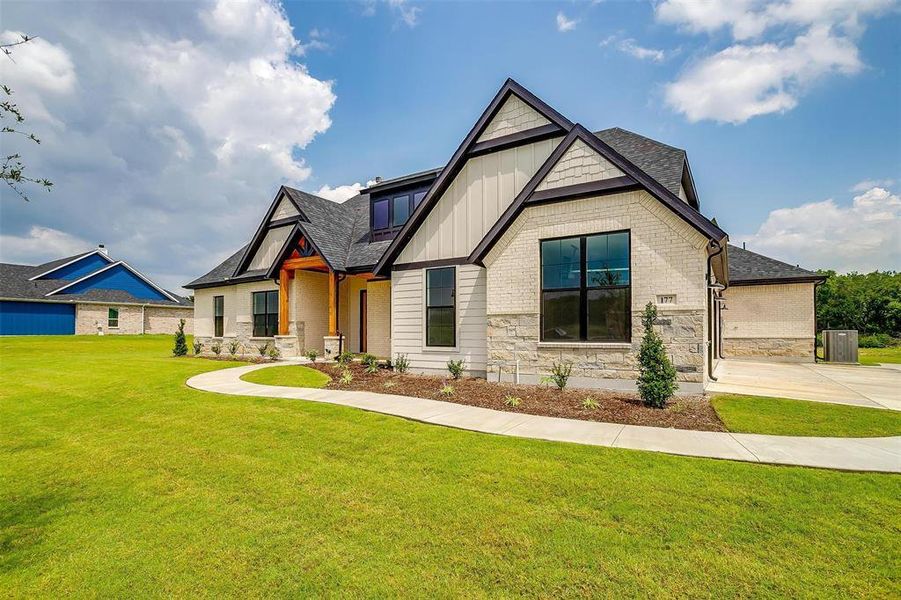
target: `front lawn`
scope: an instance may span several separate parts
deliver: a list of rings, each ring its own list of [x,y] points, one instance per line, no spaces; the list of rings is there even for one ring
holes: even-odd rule
[[[901,363],[901,346],[885,348],[859,348],[859,363],[866,365],[876,365],[882,363]]]
[[[106,337],[0,338],[0,586],[5,597],[97,596],[432,596],[875,597],[899,597],[901,477],[739,463],[494,436],[427,425],[340,406],[277,399],[236,397],[190,390],[183,382],[193,374],[229,366],[227,362],[169,358],[169,338]]]
[[[300,387],[309,388],[321,388],[326,386],[331,379],[327,374],[315,369],[297,365],[287,365],[270,367],[250,372],[241,377],[244,381],[265,385]]]
[[[729,431],[779,435],[838,437],[876,437],[901,435],[901,412],[888,410],[779,398],[727,394],[713,397],[711,403]]]

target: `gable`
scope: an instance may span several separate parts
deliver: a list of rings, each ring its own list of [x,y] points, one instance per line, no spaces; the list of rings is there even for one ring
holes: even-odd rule
[[[42,274],[34,279],[51,279],[74,280],[81,278],[108,265],[113,261],[99,252],[95,252],[80,258],[66,265],[61,266],[48,272]]]
[[[576,139],[537,186],[536,191],[540,191],[624,176],[624,173],[604,157],[594,150],[590,148],[580,139]]]
[[[551,153],[560,141],[559,137],[471,158],[463,166],[400,253],[395,262],[399,264],[431,260],[466,257],[491,228]]]
[[[299,214],[298,210],[286,195],[282,195],[272,214],[270,221],[286,218],[298,216]]]
[[[550,121],[516,95],[511,93],[484,130],[477,142],[486,141],[550,124]]]
[[[295,228],[291,225],[279,227],[273,228],[267,231],[247,266],[248,271],[268,269],[278,257],[279,253],[286,243],[290,234]]]
[[[86,277],[82,280],[70,285],[57,293],[62,295],[82,293],[91,289],[108,289],[125,291],[137,298],[152,300],[171,300],[169,298],[120,263],[112,266],[94,275]]]

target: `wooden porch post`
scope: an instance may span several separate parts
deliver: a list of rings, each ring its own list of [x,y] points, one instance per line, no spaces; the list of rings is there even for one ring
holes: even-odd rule
[[[329,331],[328,336],[337,336],[337,279],[335,271],[330,268],[329,273],[328,315],[329,323],[328,327]]]
[[[289,270],[282,268],[279,274],[279,322],[278,329],[279,335],[288,335],[289,331]]]

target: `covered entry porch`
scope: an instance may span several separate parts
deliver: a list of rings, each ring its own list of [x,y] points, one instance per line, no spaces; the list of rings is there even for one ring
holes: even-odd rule
[[[282,261],[278,270],[279,291],[278,332],[274,341],[284,357],[298,356],[315,349],[321,357],[332,358],[342,351],[358,353],[367,352],[382,358],[390,357],[390,281],[367,272],[361,273],[340,272],[332,268],[317,253],[305,256],[296,251],[294,255]]]

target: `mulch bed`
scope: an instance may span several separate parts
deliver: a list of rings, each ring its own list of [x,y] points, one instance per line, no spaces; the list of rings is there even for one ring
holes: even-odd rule
[[[333,379],[325,388],[385,393],[438,400],[511,412],[595,421],[706,431],[727,431],[707,399],[702,396],[677,396],[663,409],[647,408],[634,393],[599,390],[581,390],[569,389],[562,391],[553,386],[492,383],[480,378],[463,378],[456,380],[434,376],[398,373],[384,368],[373,374],[367,373],[360,363],[352,363],[349,367],[353,375],[352,383],[343,384],[339,381],[343,368],[332,364],[315,363],[306,365],[328,374]],[[598,403],[598,408],[589,409],[582,406],[583,400],[589,396]],[[512,407],[503,402],[508,395],[522,399],[518,406]],[[446,385],[454,387],[453,395],[440,394],[440,389]]]

